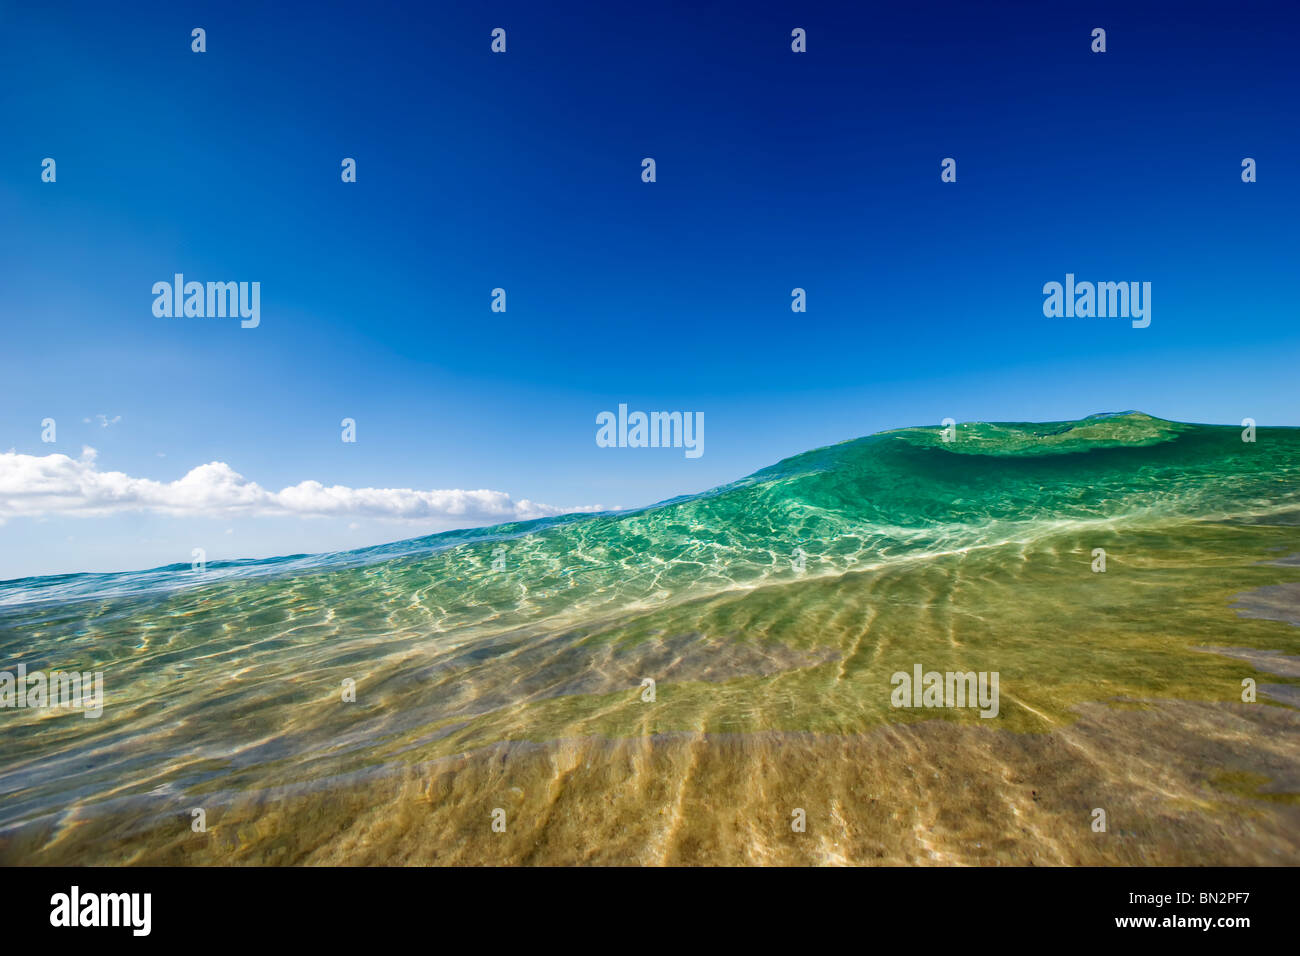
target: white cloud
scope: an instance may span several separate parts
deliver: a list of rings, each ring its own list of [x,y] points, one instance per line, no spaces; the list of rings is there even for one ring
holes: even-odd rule
[[[421,490],[397,488],[352,488],[307,480],[274,492],[246,479],[222,461],[197,466],[177,481],[163,482],[129,476],[121,472],[98,470],[95,449],[86,446],[77,460],[62,454],[34,456],[9,452],[0,455],[0,523],[10,517],[51,515],[100,516],[130,511],[149,511],[173,516],[206,517],[256,516],[357,517],[404,520],[451,519],[468,524],[524,520],[576,511],[600,511],[599,506],[564,509],[512,497],[504,492],[489,490]]]

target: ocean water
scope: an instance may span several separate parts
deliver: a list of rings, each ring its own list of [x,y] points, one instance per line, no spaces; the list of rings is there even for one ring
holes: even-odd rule
[[[443,534],[345,553],[0,582],[0,669],[102,671],[106,698],[100,719],[49,709],[0,708],[0,863],[1300,863],[1300,739],[1295,592],[1300,535],[1300,429],[1263,428],[1247,443],[1240,428],[1175,423],[1133,412],[1058,423],[981,423],[886,432],[797,455],[730,485],[634,511],[565,517]],[[971,708],[896,708],[891,675],[923,670],[999,673],[1000,705],[992,719]],[[1257,701],[1242,701],[1244,678],[1257,682]],[[1094,830],[1095,809],[1107,811],[1107,831]]]

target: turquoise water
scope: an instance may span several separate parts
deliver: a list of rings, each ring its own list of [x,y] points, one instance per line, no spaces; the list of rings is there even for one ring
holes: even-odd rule
[[[639,739],[674,733],[859,735],[915,717],[889,708],[888,674],[918,664],[1001,671],[1009,697],[996,724],[1015,733],[1049,731],[1068,722],[1079,703],[1124,695],[1224,702],[1237,694],[1239,666],[1194,645],[1297,648],[1288,624],[1239,618],[1228,606],[1236,593],[1295,580],[1297,571],[1268,561],[1296,551],[1300,493],[1300,429],[1265,428],[1248,444],[1237,427],[1182,424],[1127,412],[1073,422],[965,424],[946,442],[941,428],[901,429],[806,452],[724,487],[628,512],[569,516],[438,535],[345,553],[167,567],[140,572],[56,576],[0,582],[0,668],[102,670],[107,694],[102,719],[29,710],[0,711],[0,835],[9,834],[11,858],[39,858],[40,848],[84,839],[87,852],[157,840],[157,819],[204,800],[220,806],[239,795],[306,786],[328,809],[330,791],[501,743]],[[82,820],[116,820],[114,836],[92,836]],[[646,677],[659,682],[653,706],[638,695]],[[1096,546],[1109,552],[1104,576],[1091,570]],[[343,682],[355,681],[357,701],[342,700]]]

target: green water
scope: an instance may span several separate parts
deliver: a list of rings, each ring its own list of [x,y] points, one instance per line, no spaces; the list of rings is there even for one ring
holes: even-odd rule
[[[675,735],[735,735],[777,752],[793,734],[838,741],[936,719],[971,733],[1052,734],[1072,725],[1085,705],[1146,707],[1151,700],[1240,705],[1243,676],[1276,686],[1298,684],[1204,647],[1300,652],[1296,628],[1280,620],[1241,616],[1232,604],[1242,593],[1300,581],[1300,568],[1277,561],[1300,550],[1300,429],[1264,428],[1248,443],[1237,427],[1189,425],[1128,413],[1073,422],[962,424],[948,442],[940,427],[887,432],[798,455],[728,486],[632,512],[562,518],[435,536],[359,552],[114,575],[67,576],[0,583],[0,668],[102,670],[107,698],[101,719],[37,710],[0,710],[0,859],[39,861],[51,846],[134,859],[124,849],[161,841],[159,821],[195,805],[218,807],[288,787],[324,818],[344,811],[333,794],[494,748],[576,740],[668,742]],[[891,674],[924,670],[999,672],[1001,705],[994,720],[969,709],[902,709],[891,706]],[[573,779],[576,814],[592,813],[609,781]],[[802,756],[810,780],[844,757]],[[333,824],[312,839],[316,848],[338,837]],[[1265,693],[1254,708],[1290,710]],[[343,701],[343,682],[355,681],[356,702]],[[1093,571],[1098,547],[1106,551],[1106,571]],[[646,678],[655,681],[654,701],[642,699]]]

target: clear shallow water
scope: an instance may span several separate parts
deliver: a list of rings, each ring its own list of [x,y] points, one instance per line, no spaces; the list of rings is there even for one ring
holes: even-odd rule
[[[1196,741],[1167,722],[1143,733],[1166,751],[1146,769],[1189,803],[1187,829],[1149,837],[1172,860],[1215,833],[1247,812],[1288,815],[1299,751],[1290,708],[1239,703],[1241,677],[1294,684],[1198,646],[1300,651],[1295,629],[1283,620],[1242,618],[1231,607],[1236,595],[1300,580],[1300,571],[1275,559],[1299,550],[1300,430],[1260,429],[1256,443],[1242,443],[1239,428],[1180,424],[1131,413],[1067,423],[963,425],[948,443],[937,429],[901,429],[809,452],[717,490],[628,513],[573,516],[423,538],[354,552],[105,575],[71,575],[0,582],[0,668],[103,670],[107,700],[103,716],[0,709],[0,861],[408,861],[391,841],[394,829],[429,851],[417,860],[581,862],[633,819],[663,821],[624,851],[626,860],[787,861],[786,825],[724,827],[731,806],[781,816],[775,792],[808,781],[799,803],[820,806],[844,840],[810,841],[807,862],[942,861],[992,845],[1013,858],[1027,840],[975,839],[969,791],[945,781],[920,790],[939,816],[954,819],[948,843],[914,835],[903,822],[863,844],[864,810],[849,797],[868,781],[883,791],[910,764],[942,753],[969,778],[1002,767],[988,789],[995,819],[1017,806],[1019,779],[1044,762],[1011,743],[994,759],[988,737],[1076,734],[1081,710],[1125,700],[1195,701],[1205,733]],[[890,675],[918,663],[928,670],[999,671],[1003,706],[994,721],[968,711],[892,709]],[[1088,779],[1124,802],[1148,784],[1080,758],[1092,771],[1058,769],[1039,786],[1089,802]],[[1206,768],[1182,757],[1231,734],[1272,743],[1239,766]],[[486,812],[509,803],[520,830],[555,844],[548,855],[491,841]],[[1085,819],[1076,839],[1044,818],[1058,863],[1091,843]],[[1258,860],[1286,844],[1242,840],[1236,851],[1204,845],[1203,852]],[[718,802],[683,815],[689,781],[710,779]],[[1094,717],[1101,736],[1133,734],[1133,713]],[[192,834],[187,809],[210,807],[212,833]],[[559,841],[555,809],[591,825]],[[444,819],[439,836],[410,811],[415,804]],[[1107,549],[1107,573],[1090,571],[1095,547]],[[653,704],[640,699],[645,677],[658,682]],[[356,681],[356,703],[340,700],[343,680]],[[428,796],[453,766],[457,784]]]

